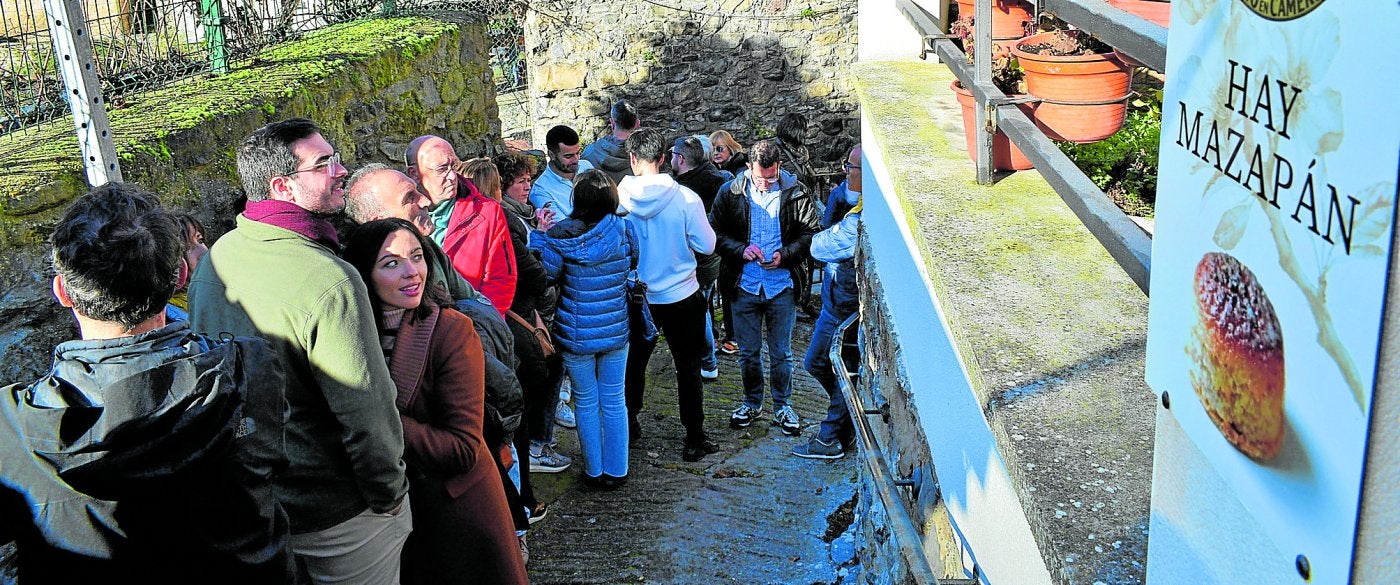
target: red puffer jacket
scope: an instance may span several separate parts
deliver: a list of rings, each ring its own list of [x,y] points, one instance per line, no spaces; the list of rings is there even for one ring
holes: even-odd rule
[[[482,195],[472,182],[462,177],[459,181],[458,194],[442,246],[457,271],[480,292],[487,297],[502,315],[510,308],[515,294],[517,275],[514,252],[506,217],[500,204]]]

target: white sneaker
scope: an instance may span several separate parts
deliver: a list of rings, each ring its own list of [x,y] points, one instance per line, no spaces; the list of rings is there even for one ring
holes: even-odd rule
[[[781,431],[787,435],[796,435],[800,433],[800,419],[796,412],[789,406],[783,406],[774,413],[773,424],[780,427]]]
[[[572,396],[572,387],[571,380],[568,376],[564,376],[561,381],[560,385],[559,394],[560,401],[566,403],[570,401]]]
[[[576,417],[574,412],[566,402],[561,401],[556,409],[555,418],[556,425],[571,429],[576,428]]]
[[[714,380],[718,379],[719,375],[718,367],[710,369],[701,368],[701,375],[702,379],[707,380]]]

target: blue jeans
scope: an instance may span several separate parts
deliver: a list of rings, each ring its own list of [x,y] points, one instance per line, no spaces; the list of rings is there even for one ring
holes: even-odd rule
[[[713,300],[716,286],[712,285],[708,287],[703,287],[700,292],[706,303],[705,337],[707,352],[702,359],[701,366],[703,370],[716,370],[718,366],[714,331],[713,312]]]
[[[775,410],[788,405],[794,361],[791,349],[791,341],[796,315],[795,290],[790,287],[767,299],[738,288],[734,301],[736,340],[740,347],[738,355],[745,394],[744,404],[756,408],[763,405],[763,376],[761,358],[761,349],[765,325],[770,362],[769,381]]]
[[[584,470],[587,475],[596,477],[604,473],[616,477],[625,477],[628,473],[629,423],[624,387],[628,350],[625,345],[618,349],[597,354],[575,354],[563,351],[564,366],[572,381],[577,429],[584,461]]]
[[[814,326],[813,336],[802,366],[826,389],[830,399],[827,415],[821,424],[816,438],[829,444],[837,440],[846,440],[853,436],[854,430],[852,421],[830,357],[830,349],[837,328],[853,311],[834,310],[830,303],[824,303],[823,308]],[[827,291],[823,290],[823,297],[827,297]]]

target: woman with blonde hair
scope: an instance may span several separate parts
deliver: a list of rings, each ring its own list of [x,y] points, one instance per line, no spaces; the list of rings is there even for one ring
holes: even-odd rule
[[[726,130],[717,130],[710,135],[710,140],[713,146],[712,162],[720,169],[732,173],[736,178],[747,169],[748,158],[742,146]],[[722,313],[723,337],[716,350],[729,355],[737,354],[739,347],[734,338],[734,330],[732,305],[734,294],[732,288],[719,287]],[[726,281],[722,277],[721,282]]]
[[[719,169],[727,171],[737,176],[747,168],[748,159],[744,147],[735,140],[730,133],[724,130],[716,130],[709,137],[713,150],[712,161]]]

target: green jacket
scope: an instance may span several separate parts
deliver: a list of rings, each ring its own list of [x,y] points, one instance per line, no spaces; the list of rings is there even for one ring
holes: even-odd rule
[[[369,508],[377,512],[389,512],[407,492],[402,424],[395,406],[396,393],[377,335],[366,287],[356,270],[325,247],[291,231],[238,216],[236,229],[222,236],[196,270],[189,288],[192,328],[216,338],[223,334],[261,337],[273,343],[287,372],[286,398],[290,412],[286,429],[287,469],[276,478],[277,494],[288,514],[294,535],[336,526]]]
[[[476,300],[490,305],[490,300],[478,291],[457,272],[451,261],[438,243],[428,238],[429,246],[424,250],[426,261],[432,265],[433,284],[441,285],[454,301]]]

